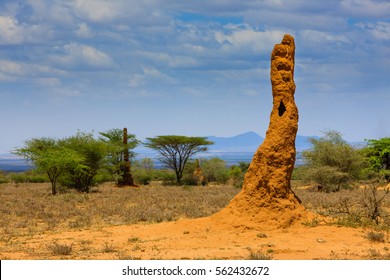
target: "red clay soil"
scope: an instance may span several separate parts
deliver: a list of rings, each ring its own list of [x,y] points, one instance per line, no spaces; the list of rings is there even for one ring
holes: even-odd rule
[[[148,259],[248,259],[250,252],[259,252],[274,259],[292,260],[329,259],[369,259],[389,256],[389,246],[388,235],[385,243],[371,242],[365,236],[369,230],[331,226],[321,222],[317,227],[310,227],[295,223],[285,228],[271,229],[264,224],[260,225],[255,223],[238,226],[230,226],[225,218],[222,224],[217,222],[218,215],[211,217],[196,219],[185,219],[173,222],[154,224],[143,224],[87,229],[53,233],[49,232],[41,235],[17,237],[13,239],[13,246],[1,249],[0,259]],[[53,244],[72,246],[72,251],[70,255],[54,254],[52,248]]]

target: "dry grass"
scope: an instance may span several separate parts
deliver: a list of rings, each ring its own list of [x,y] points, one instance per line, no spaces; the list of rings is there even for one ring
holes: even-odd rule
[[[363,188],[355,188],[348,190],[342,190],[338,192],[325,193],[303,188],[295,188],[294,191],[300,198],[307,209],[320,215],[335,218],[335,223],[339,225],[353,227],[373,227],[385,229],[390,229],[390,195],[386,196],[382,203],[380,209],[381,215],[379,225],[376,225],[375,221],[370,218],[370,210],[364,205],[363,200],[371,199]],[[315,226],[319,224],[317,219],[316,219],[306,226]],[[385,191],[383,190],[378,190],[379,195],[383,195]]]
[[[211,215],[226,206],[231,199],[240,191],[232,186],[184,187],[148,186],[137,188],[116,188],[111,184],[104,184],[89,194],[83,194],[71,192],[54,196],[50,195],[50,186],[46,183],[22,183],[20,184],[0,184],[0,241],[7,242],[17,236],[26,236],[44,233],[48,231],[57,232],[68,230],[91,228],[97,228],[115,225],[125,225],[139,223],[155,223],[178,220],[180,218],[197,218]],[[366,214],[359,204],[361,190],[345,190],[335,193],[322,193],[296,188],[295,191],[307,209],[322,215],[335,217],[338,224],[345,226],[373,226],[373,222],[365,216]],[[390,218],[384,215],[380,225],[386,229],[390,229]],[[383,203],[383,209],[390,209],[390,195]],[[315,220],[307,226],[317,226],[319,221]]]
[[[33,184],[0,184],[0,239],[6,241],[14,236],[40,234],[49,231],[59,231],[116,225],[132,224],[141,222],[152,223],[177,220],[181,218],[196,218],[211,215],[227,205],[231,198],[240,190],[230,186],[194,187],[175,187],[149,186],[138,188],[116,188],[111,184],[101,185],[96,191],[89,194],[83,194],[71,192],[54,196],[50,195],[50,184]]]

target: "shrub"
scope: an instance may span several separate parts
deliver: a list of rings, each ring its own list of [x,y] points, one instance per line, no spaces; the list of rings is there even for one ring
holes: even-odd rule
[[[53,245],[51,246],[51,250],[53,255],[71,255],[73,249],[72,245],[60,244],[55,241]]]
[[[252,249],[248,249],[249,253],[247,260],[271,260],[272,258],[273,257],[260,251],[253,251]]]
[[[205,176],[206,182],[216,182],[220,184],[224,184],[228,181],[229,177],[229,171],[226,166],[226,162],[224,160],[217,158],[212,158],[207,160],[203,160],[201,166],[203,173],[204,178]]]
[[[46,176],[44,174],[38,173],[31,171],[24,171],[26,172],[10,173],[9,173],[7,177],[13,182],[18,183],[39,183],[48,182],[48,180]]]
[[[319,139],[313,138],[309,139],[312,145],[312,148],[301,153],[307,166],[300,171],[304,171],[303,175],[307,181],[313,182],[322,186],[325,191],[338,191],[351,180],[359,179],[360,176],[364,167],[364,160],[361,152],[350,145],[344,140],[342,138],[340,133],[335,131],[327,131],[324,136]]]
[[[373,242],[385,242],[385,237],[384,233],[380,232],[368,232],[366,236],[367,239]]]
[[[344,186],[346,186],[348,181],[349,181],[349,177],[348,173],[342,172],[336,167],[328,166],[319,166],[317,167],[311,167],[307,168],[304,177],[306,182],[318,184],[323,191],[328,192],[334,191],[338,191]]]

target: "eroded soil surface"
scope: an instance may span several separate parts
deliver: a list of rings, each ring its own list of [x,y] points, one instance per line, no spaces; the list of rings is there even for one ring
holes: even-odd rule
[[[15,237],[7,242],[2,244],[1,259],[207,259],[248,259],[251,255],[259,258],[266,257],[282,260],[343,259],[373,259],[389,257],[389,236],[385,236],[385,242],[373,242],[366,238],[369,229],[339,227],[327,225],[325,221],[314,227],[310,227],[299,223],[286,228],[272,229],[263,229],[259,227],[229,227],[225,223],[221,224],[212,217],[194,219],[184,219],[174,222],[167,222],[156,224],[141,224],[125,226],[118,226],[59,232],[50,232],[38,235]],[[72,250],[62,252],[61,246]],[[55,246],[59,247],[57,251],[53,250]]]

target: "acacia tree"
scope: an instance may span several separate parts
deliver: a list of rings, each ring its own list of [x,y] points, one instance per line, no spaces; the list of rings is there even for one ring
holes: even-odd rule
[[[339,132],[330,130],[324,133],[325,135],[319,139],[313,138],[308,139],[312,143],[312,148],[303,152],[302,155],[306,164],[303,172],[307,180],[315,182],[320,185],[320,187],[326,191],[332,190],[336,191],[340,190],[341,186],[352,179],[357,179],[359,176],[363,166],[363,159],[358,150],[353,147],[344,140]]]
[[[94,138],[92,133],[79,132],[74,136],[59,140],[60,146],[72,150],[83,157],[82,166],[81,165],[68,169],[64,176],[60,177],[62,185],[70,187],[82,192],[89,192],[91,185],[92,187],[95,183],[96,176],[102,167],[107,154],[107,145],[103,142]]]
[[[390,137],[386,137],[378,140],[371,139],[366,141],[368,146],[364,149],[366,157],[368,158],[368,165],[369,165],[368,169],[375,174],[382,176],[389,182],[390,180]]]
[[[105,132],[100,132],[101,140],[108,144],[109,156],[108,158],[111,171],[114,175],[118,185],[121,186],[127,185],[134,186],[133,179],[131,173],[131,168],[130,159],[136,155],[133,150],[139,143],[134,134],[130,134],[127,132],[127,128],[122,129],[111,129]]]
[[[214,142],[208,141],[206,137],[192,137],[172,135],[168,135],[164,136],[159,136],[152,138],[147,138],[147,142],[143,144],[149,148],[156,150],[160,155],[159,159],[166,167],[171,169],[175,171],[177,183],[180,184],[183,173],[183,171],[188,160],[191,156],[197,153],[207,151],[208,147],[206,147]]]
[[[40,171],[45,173],[48,177],[51,183],[52,193],[54,196],[57,192],[57,187],[60,176],[64,175],[68,171],[72,169],[83,169],[87,167],[83,164],[84,158],[72,149],[66,148],[61,146],[58,140],[51,138],[34,138],[26,141],[24,147],[16,149],[14,153],[25,158],[27,160],[33,163],[34,166]]]

